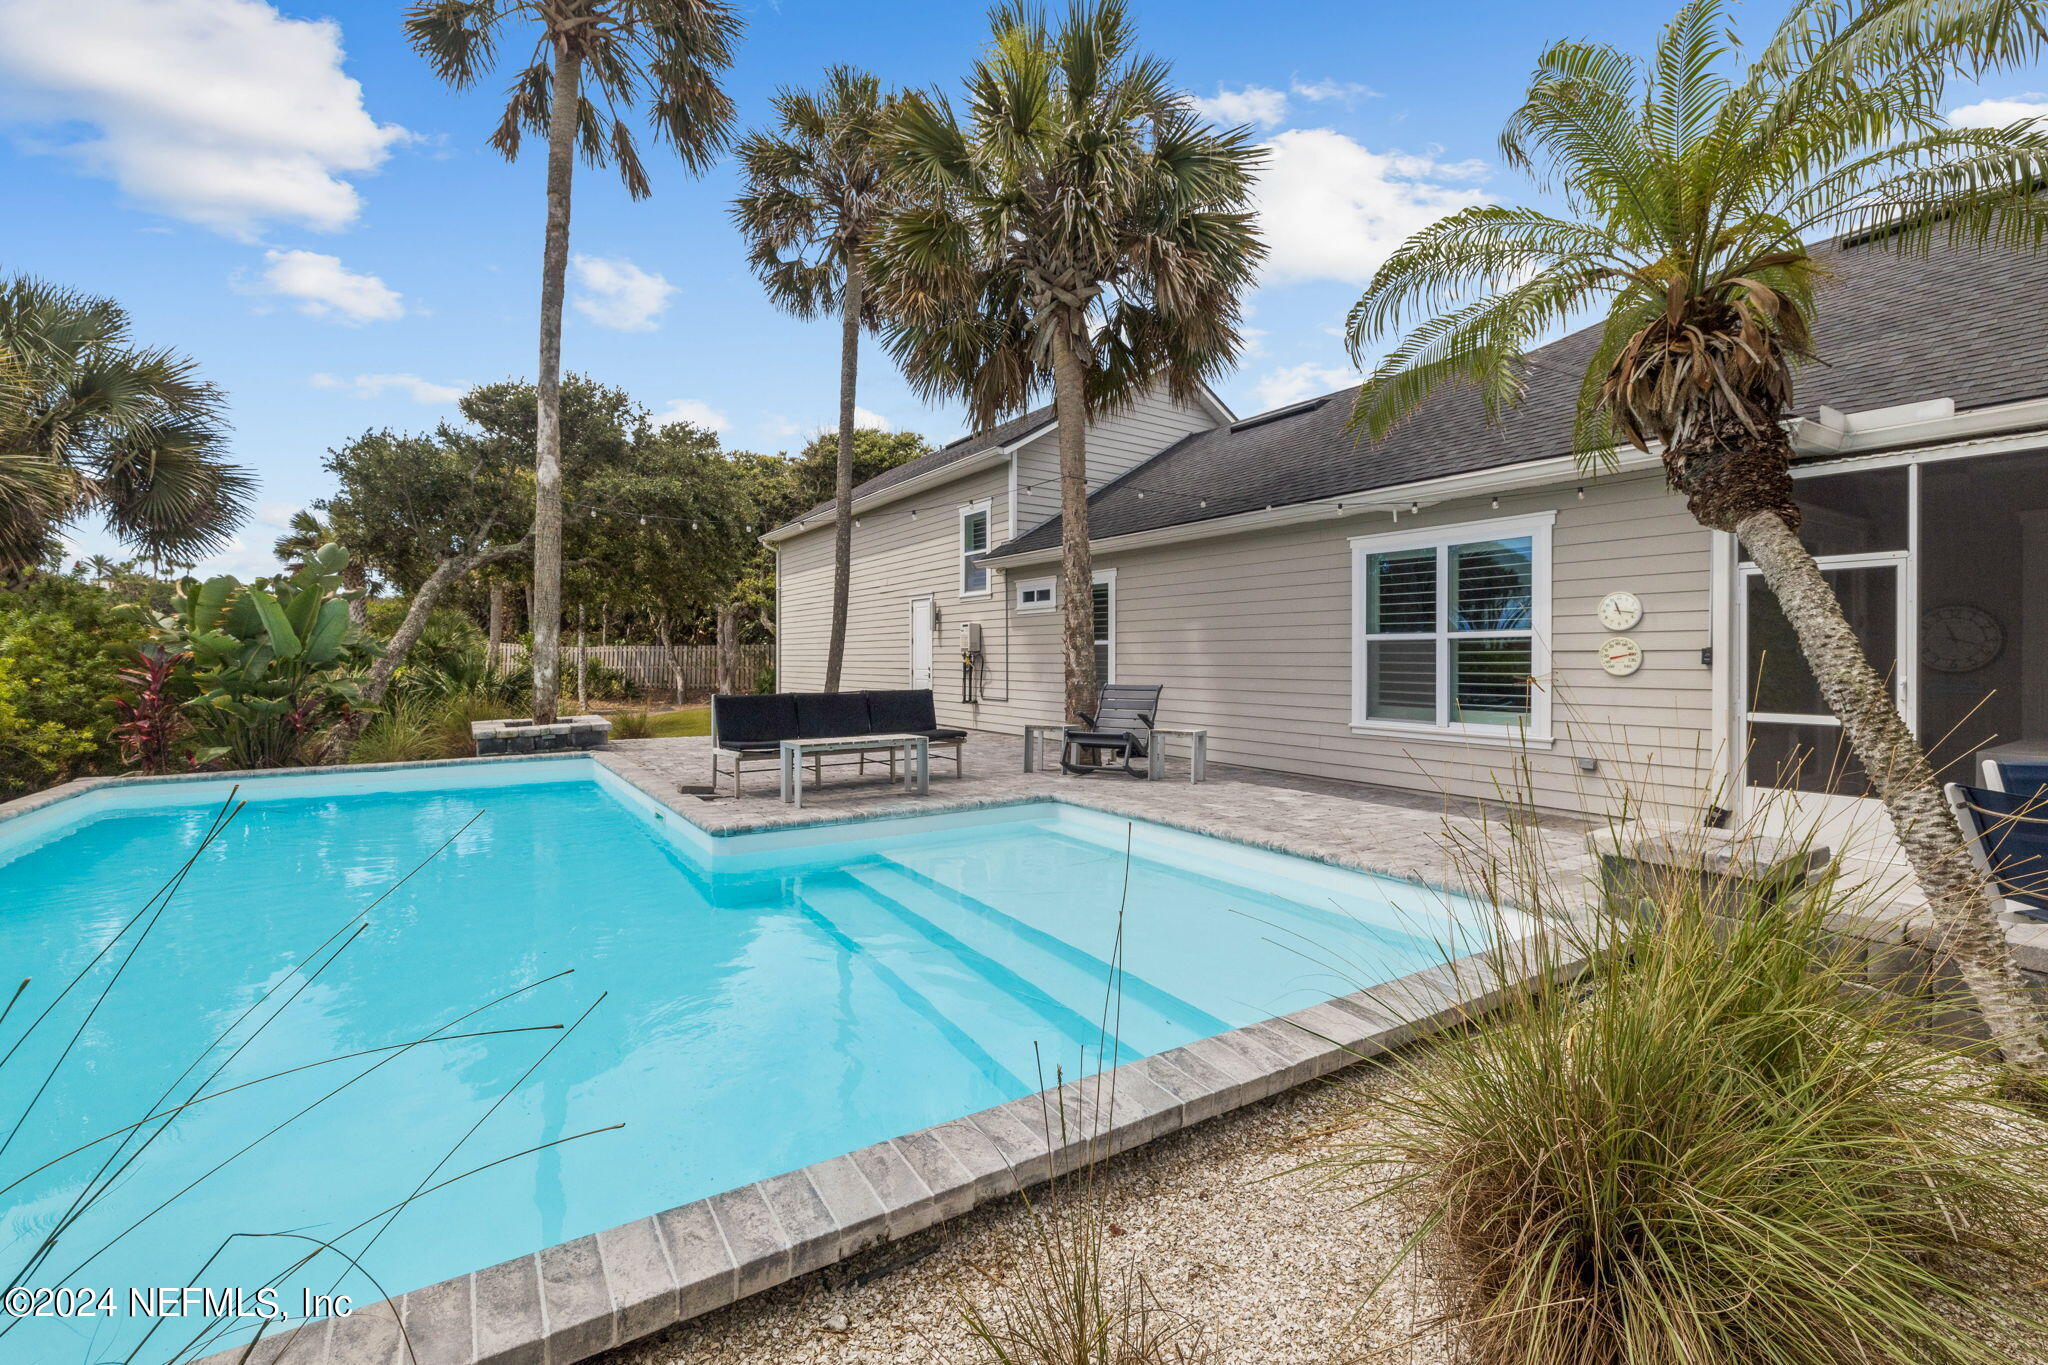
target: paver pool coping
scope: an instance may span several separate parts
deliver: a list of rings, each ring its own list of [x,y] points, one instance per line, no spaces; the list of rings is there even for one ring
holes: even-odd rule
[[[1063,1085],[573,1240],[264,1339],[251,1354],[241,1345],[205,1358],[202,1365],[382,1365],[567,1365],[708,1312],[1142,1143],[1242,1107],[1485,1012],[1499,1001],[1528,965],[1522,953],[1489,950],[1282,1016],[1208,1037]],[[90,779],[0,807],[0,820],[118,782],[221,779],[218,773],[155,779]],[[370,767],[577,761],[550,755]],[[1545,956],[1546,971],[1571,974],[1582,964],[1561,947]]]

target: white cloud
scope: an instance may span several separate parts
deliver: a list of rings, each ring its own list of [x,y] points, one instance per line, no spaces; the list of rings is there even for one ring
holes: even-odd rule
[[[406,312],[401,295],[376,276],[349,271],[337,257],[303,250],[270,250],[264,252],[265,267],[255,292],[273,294],[292,300],[297,309],[308,316],[354,324],[399,319]]]
[[[432,405],[451,405],[461,398],[465,390],[458,387],[434,383],[412,374],[360,374],[346,378],[324,373],[312,375],[309,381],[314,387],[350,391],[357,397],[367,399],[379,397],[387,391],[396,389],[418,403]]]
[[[1312,83],[1296,78],[1290,85],[1292,93],[1310,101],[1339,101],[1348,106],[1362,99],[1379,98],[1380,92],[1362,83],[1343,82],[1327,78]]]
[[[1276,126],[1286,118],[1287,98],[1285,92],[1252,84],[1235,91],[1219,86],[1214,97],[1190,96],[1191,102],[1196,110],[1206,118],[1231,125],[1250,123],[1266,129]]]
[[[644,271],[625,258],[577,254],[572,260],[572,276],[579,293],[573,304],[578,312],[601,326],[623,331],[652,331],[676,290],[661,274]]]
[[[716,433],[728,429],[731,424],[726,414],[697,399],[675,399],[651,416],[656,426],[677,422],[687,422]]]
[[[0,0],[0,118],[17,123],[87,131],[51,145],[146,206],[248,240],[266,223],[283,222],[331,232],[356,220],[362,201],[347,177],[373,171],[408,133],[397,125],[377,123],[365,109],[360,84],[344,74],[340,28],[333,20],[289,18],[260,0]]]
[[[2048,118],[2048,93],[2030,92],[2015,97],[1987,99],[1949,111],[1948,120],[1951,125],[1962,127],[1998,127],[2024,120]]]
[[[893,429],[893,425],[889,419],[880,414],[864,408],[855,406],[855,427],[887,432]]]
[[[1331,129],[1298,129],[1281,132],[1268,142],[1269,159],[1260,174],[1257,196],[1260,223],[1269,251],[1265,272],[1267,282],[1326,280],[1362,285],[1403,239],[1446,214],[1487,198],[1473,190],[1441,182],[1476,179],[1487,172],[1483,162],[1448,162],[1400,152],[1378,153]]]
[[[1312,362],[1272,370],[1255,382],[1253,391],[1262,411],[1284,406],[1357,384],[1362,379],[1358,372],[1346,366],[1322,366]]]

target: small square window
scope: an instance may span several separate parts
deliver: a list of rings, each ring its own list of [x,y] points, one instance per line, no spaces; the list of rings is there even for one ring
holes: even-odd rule
[[[1055,578],[1021,580],[1017,585],[1016,608],[1020,613],[1049,612],[1056,607]]]

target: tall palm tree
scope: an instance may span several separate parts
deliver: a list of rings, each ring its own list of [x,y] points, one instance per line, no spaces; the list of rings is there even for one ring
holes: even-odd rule
[[[201,556],[223,547],[244,515],[254,480],[224,457],[223,394],[199,376],[195,362],[167,349],[141,347],[132,342],[127,312],[118,304],[19,275],[0,284],[0,571],[16,572],[41,562],[65,523],[96,514],[125,542],[152,557]]]
[[[2048,173],[2048,136],[2027,123],[1989,129],[1948,127],[1940,112],[1949,76],[2024,59],[2041,43],[2032,7],[2001,0],[1804,0],[1751,62],[1742,62],[1724,0],[1696,0],[1679,11],[1646,61],[1590,41],[1563,41],[1544,53],[1500,140],[1504,158],[1559,195],[1563,213],[1491,205],[1462,210],[1417,233],[1390,256],[1351,313],[1348,338],[1355,361],[1389,332],[1409,328],[1360,390],[1354,420],[1377,438],[1446,384],[1474,385],[1495,411],[1521,395],[1524,352],[1542,333],[1587,308],[1604,314],[1603,334],[1583,379],[1576,442],[1589,461],[1623,441],[1660,454],[1668,479],[1703,525],[1739,536],[1796,632],[1803,655],[1882,802],[1959,968],[2009,1064],[2035,1071],[2048,1065],[2043,1015],[2027,998],[1995,912],[1927,760],[1800,539],[1787,431],[1794,364],[1814,359],[1818,237],[1864,232],[1906,272],[1932,241],[2038,246],[2048,232],[2048,208],[2035,193]]]
[[[644,103],[658,139],[669,143],[691,174],[701,174],[728,142],[735,108],[717,78],[730,65],[742,24],[734,5],[722,0],[419,0],[406,11],[406,36],[445,82],[464,90],[493,68],[498,41],[521,20],[537,27],[531,61],[514,76],[505,110],[490,142],[509,160],[516,159],[525,134],[545,135],[548,147],[539,347],[533,573],[534,719],[547,723],[556,719],[559,696],[561,600],[561,336],[575,154],[596,167],[615,166],[631,198],[642,199],[652,192],[632,129],[622,115]],[[605,107],[602,113],[587,91],[592,86]]]
[[[866,289],[866,254],[894,198],[884,137],[896,103],[873,75],[844,66],[831,67],[819,92],[785,89],[776,95],[777,127],[748,135],[737,146],[746,186],[731,210],[736,224],[751,244],[750,263],[773,302],[804,319],[837,312],[842,322],[835,514],[833,603],[824,691],[839,690],[849,609],[856,394],[860,331],[877,316]]]
[[[1157,381],[1185,400],[1232,363],[1238,349],[1239,298],[1264,254],[1248,206],[1260,154],[1245,127],[1218,131],[1199,119],[1161,61],[1132,54],[1135,32],[1122,0],[1074,4],[1056,31],[1035,7],[1007,3],[992,10],[992,42],[967,79],[964,123],[941,94],[906,96],[892,130],[909,204],[892,218],[877,245],[875,272],[890,344],[914,386],[929,395],[964,399],[975,425],[1024,408],[1049,387],[1053,396],[1060,456],[1065,695],[1070,714],[1094,709],[1095,691],[1085,432],[1091,416],[1135,399]]]

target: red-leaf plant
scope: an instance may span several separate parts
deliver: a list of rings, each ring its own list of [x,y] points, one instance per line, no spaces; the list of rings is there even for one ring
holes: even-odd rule
[[[137,666],[122,670],[117,676],[136,695],[115,701],[121,718],[114,731],[124,762],[152,774],[167,772],[174,766],[194,766],[195,755],[181,742],[191,725],[172,693],[171,682],[175,669],[191,655],[150,648],[138,651]]]

